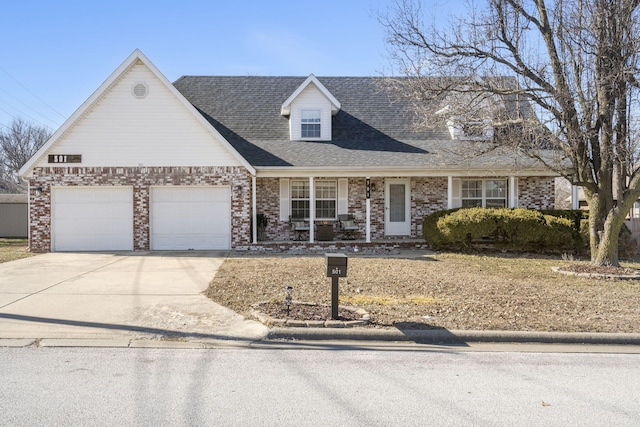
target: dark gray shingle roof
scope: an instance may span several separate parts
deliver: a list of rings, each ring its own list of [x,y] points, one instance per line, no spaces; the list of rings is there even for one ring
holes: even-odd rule
[[[289,118],[281,115],[281,105],[305,81],[306,77],[206,76],[184,76],[173,84],[229,142],[256,168],[270,166],[370,168],[374,167],[439,169],[463,167],[464,162],[457,153],[462,142],[451,140],[447,127],[417,130],[414,125],[412,112],[407,103],[398,100],[379,85],[379,78],[367,77],[318,77],[318,79],[341,104],[341,110],[332,118],[332,141],[289,141]],[[491,166],[514,167],[514,160],[504,156],[491,156]],[[481,167],[483,160],[475,158],[466,167]]]

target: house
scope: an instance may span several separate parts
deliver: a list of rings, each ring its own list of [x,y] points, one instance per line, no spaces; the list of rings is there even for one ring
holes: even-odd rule
[[[421,238],[421,217],[438,210],[460,206],[490,206],[550,208],[554,205],[554,173],[534,161],[510,151],[497,149],[481,155],[464,156],[487,130],[467,136],[456,126],[416,130],[408,105],[395,99],[378,84],[379,79],[368,77],[229,77],[185,76],[172,83],[137,49],[129,56],[23,167],[19,174],[29,182],[30,224],[30,246],[33,251],[244,249],[258,246],[265,241],[290,241],[296,237],[289,219],[300,217],[309,224],[329,223],[338,232],[336,220],[340,214],[351,214],[362,230],[358,238],[364,242]],[[318,241],[315,225],[301,237],[308,242]],[[267,225],[259,234],[253,226],[260,217]]]

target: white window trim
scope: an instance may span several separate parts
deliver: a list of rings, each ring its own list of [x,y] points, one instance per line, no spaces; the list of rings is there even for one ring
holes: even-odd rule
[[[504,207],[508,207],[510,203],[509,202],[509,181],[505,178],[496,178],[482,179],[478,178],[476,179],[471,178],[467,179],[461,179],[460,184],[460,206],[463,206],[465,200],[481,200],[481,207],[486,207],[487,200],[504,200]],[[463,197],[462,191],[463,183],[466,181],[481,181],[481,197]],[[505,193],[503,197],[492,197],[487,196],[487,181],[502,181],[504,184]]]
[[[289,221],[291,214],[291,181],[300,181],[311,182],[304,178],[298,179],[280,178],[280,221]],[[336,215],[348,213],[348,178],[339,178],[336,180],[337,184]],[[338,217],[334,218],[320,219],[322,220],[334,220]],[[324,179],[320,181],[327,181],[331,179]],[[314,183],[315,188],[315,180]]]
[[[311,195],[310,190],[306,197],[299,197],[293,198],[293,189],[294,183],[300,183],[304,186],[305,185],[309,186],[309,180],[300,179],[302,180],[291,179],[289,187],[289,216],[293,217],[293,207],[294,201],[307,201],[309,206],[309,211],[311,208]],[[310,215],[305,215],[303,219],[308,219]]]
[[[309,200],[309,209],[314,208],[314,219],[319,220],[337,220],[339,199],[338,194],[338,180],[324,179],[318,180],[314,180],[314,190],[315,198],[314,196],[313,207],[311,201],[311,191],[308,198],[293,198],[293,191],[291,190],[294,182],[308,183],[309,181],[305,179],[291,179],[290,182],[289,214],[291,215],[292,206],[294,200]],[[317,208],[314,203],[320,201],[335,201],[335,211],[336,213],[334,217],[323,217],[317,216]],[[328,182],[333,183],[335,187],[335,197],[329,198],[324,198],[318,197],[318,193],[317,188],[318,184],[326,183]],[[309,215],[304,219],[309,220]]]
[[[319,201],[334,201],[334,212],[335,212],[333,217],[324,217],[318,216],[318,209],[315,205],[315,211],[316,219],[321,220],[336,220],[338,213],[338,184],[337,180],[325,179],[321,180],[314,181],[315,191],[315,198],[314,205]],[[319,197],[318,184],[324,184],[329,183],[333,184],[334,192],[334,197],[329,197],[327,198],[323,197]]]
[[[303,140],[318,140],[322,139],[323,124],[322,115],[322,110],[318,108],[306,108],[300,110],[300,138]],[[303,136],[303,125],[319,125],[319,132],[317,136]],[[312,113],[310,112],[317,113],[317,118],[315,117],[311,118],[314,121],[306,122],[304,121],[309,119],[304,119],[305,113]]]

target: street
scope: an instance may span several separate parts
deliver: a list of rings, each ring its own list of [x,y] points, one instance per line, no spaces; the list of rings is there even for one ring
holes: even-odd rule
[[[24,348],[0,348],[0,424],[25,426],[46,425],[287,425],[359,426],[414,425],[505,425],[636,425],[640,417],[640,354],[630,354],[482,352],[458,351],[454,348],[441,350],[416,347],[410,350],[345,348],[339,349],[244,349],[46,348],[28,347]]]

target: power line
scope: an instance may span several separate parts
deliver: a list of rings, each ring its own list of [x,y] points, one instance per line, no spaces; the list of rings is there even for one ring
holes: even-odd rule
[[[31,107],[14,96],[9,93],[5,90],[1,88],[0,89],[0,90],[8,96],[10,97],[24,106],[42,117],[48,121],[54,124],[59,127],[60,125],[59,123],[52,119],[48,117]],[[5,103],[14,108],[22,114],[26,115],[26,114],[5,100],[3,100]],[[36,121],[38,121],[38,120],[34,118],[27,115],[29,117]]]
[[[32,116],[29,115],[17,108],[16,107],[9,104],[11,106],[17,111],[21,114],[27,117],[33,121],[38,123],[48,129],[51,128],[50,126],[39,120],[38,120]],[[15,120],[19,119],[4,109],[0,108],[0,110],[4,112],[10,116]],[[7,103],[6,101],[3,102]]]
[[[12,75],[7,71],[4,68],[0,67],[1,72],[2,71],[21,86],[23,88],[27,91],[33,96],[56,113],[66,120],[68,118],[54,108],[28,88]]]

